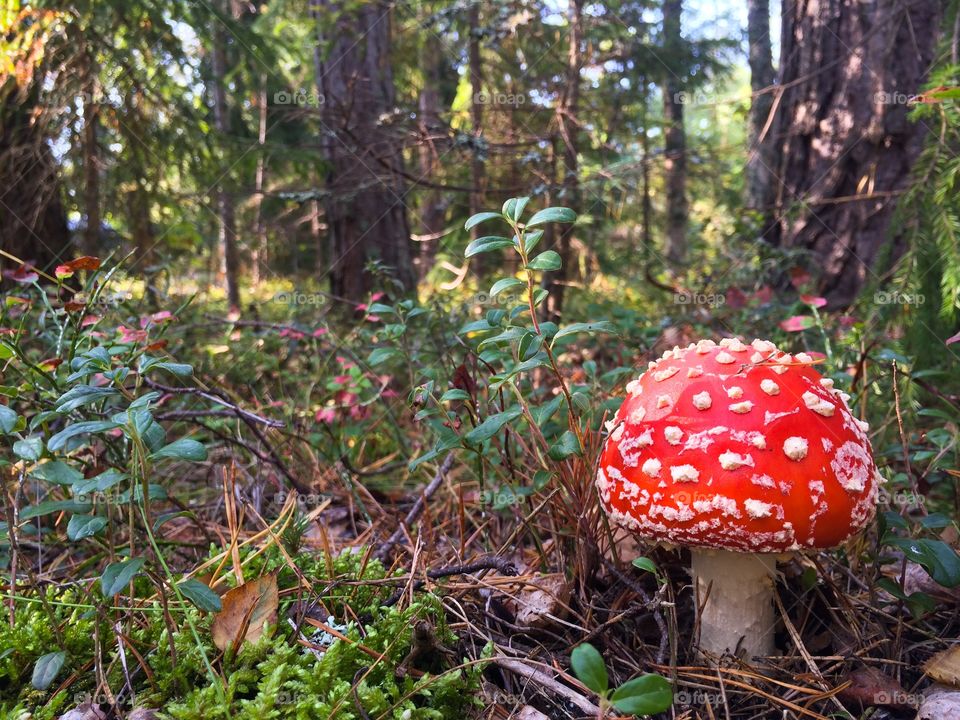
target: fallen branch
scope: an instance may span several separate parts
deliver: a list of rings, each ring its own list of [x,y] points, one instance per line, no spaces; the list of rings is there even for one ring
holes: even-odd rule
[[[443,460],[434,477],[424,490],[399,527],[392,533],[390,537],[379,546],[374,554],[374,558],[382,561],[399,541],[403,538],[405,529],[411,526],[415,523],[426,508],[426,503],[439,487],[445,476],[452,466],[454,459],[454,454],[451,450]]]
[[[547,689],[560,696],[578,708],[585,714],[592,717],[600,717],[600,708],[594,704],[587,698],[570,687],[559,682],[555,677],[542,670],[527,666],[523,661],[500,656],[490,658],[493,663],[522,677],[538,685],[543,689]]]
[[[470,574],[482,570],[497,570],[503,575],[513,577],[519,574],[516,566],[506,559],[494,556],[489,556],[469,563],[432,569],[425,572],[428,579],[437,579],[454,575]],[[402,596],[408,592],[407,588],[401,588],[382,605],[390,607],[397,603]],[[426,580],[416,580],[410,587],[415,591],[423,588],[426,584]]]
[[[282,428],[286,425],[281,421],[265,418],[242,408],[213,393],[195,388],[166,386],[144,377],[145,384],[150,387],[171,394],[189,394],[198,396],[227,408],[239,417],[247,421],[264,425],[274,428]]]

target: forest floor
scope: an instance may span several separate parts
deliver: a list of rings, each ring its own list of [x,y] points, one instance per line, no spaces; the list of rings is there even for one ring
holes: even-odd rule
[[[396,303],[378,296],[344,314],[290,302],[290,288],[265,293],[257,313],[226,320],[222,306],[181,297],[170,312],[134,306],[126,293],[79,313],[50,312],[58,295],[27,286],[6,297],[4,391],[16,415],[3,429],[16,443],[3,468],[7,510],[4,596],[8,616],[0,626],[0,711],[16,718],[176,717],[501,718],[621,717],[570,669],[572,649],[587,642],[601,651],[613,688],[641,674],[660,674],[673,686],[673,701],[664,716],[679,718],[913,717],[932,681],[955,682],[952,639],[958,633],[956,570],[939,550],[957,543],[946,484],[925,452],[947,456],[953,446],[896,424],[897,408],[877,418],[875,444],[886,474],[907,489],[906,475],[920,474],[928,508],[886,499],[878,523],[842,549],[785,558],[777,585],[778,655],[750,661],[729,657],[707,664],[698,653],[688,553],[641,542],[607,523],[593,486],[593,462],[603,441],[602,421],[625,381],[663,349],[664,337],[695,330],[650,328],[635,311],[617,310],[621,337],[582,337],[564,346],[557,363],[596,421],[586,422],[583,453],[563,455],[545,476],[522,433],[493,430],[490,444],[444,446],[444,433],[480,419],[473,410],[503,400],[483,366],[494,358],[465,349],[476,308]],[[536,372],[521,388],[546,435],[557,383]],[[431,398],[468,406],[461,414],[430,411]],[[859,387],[891,382],[878,357],[878,370]],[[836,358],[841,375],[856,364]],[[83,438],[67,429],[88,424]]]

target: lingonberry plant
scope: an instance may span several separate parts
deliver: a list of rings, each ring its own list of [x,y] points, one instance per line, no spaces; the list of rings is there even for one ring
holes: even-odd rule
[[[22,578],[24,544],[39,544],[46,552],[66,543],[83,545],[73,549],[88,558],[81,566],[99,573],[101,603],[106,607],[121,601],[138,576],[146,576],[158,592],[208,611],[219,609],[219,597],[196,578],[178,579],[168,567],[154,533],[170,517],[156,514],[152,504],[166,498],[166,487],[150,481],[171,463],[205,460],[205,445],[191,437],[169,438],[154,414],[161,393],[151,389],[157,378],[191,382],[192,367],[164,356],[164,331],[175,318],[169,311],[140,316],[135,323],[111,325],[105,317],[106,295],[112,273],[103,271],[97,258],[83,257],[58,267],[54,278],[26,268],[12,275],[20,290],[6,294],[0,313],[0,346],[5,404],[0,404],[0,439],[6,447],[0,462],[5,512],[2,530],[9,540],[3,564],[9,567],[9,613],[15,616],[18,583]],[[33,683],[40,690],[52,684],[66,658],[60,649],[41,656],[34,670]]]
[[[610,687],[608,672],[602,656],[591,643],[584,643],[575,647],[571,655],[571,666],[580,681],[599,696],[600,704],[599,717],[607,717],[607,709],[611,707],[620,712],[637,716],[646,716],[668,711],[673,702],[673,691],[669,682],[662,676],[655,674],[644,674],[627,681],[614,689]]]
[[[541,471],[549,473],[555,464],[584,455],[586,436],[595,407],[588,384],[572,381],[562,370],[557,358],[566,343],[579,334],[615,333],[616,328],[610,321],[582,322],[562,326],[541,318],[539,310],[550,292],[539,284],[541,274],[561,268],[560,254],[551,249],[533,254],[544,237],[543,226],[551,222],[572,223],[577,217],[570,208],[548,207],[523,220],[529,197],[509,199],[500,211],[475,214],[465,224],[466,230],[497,219],[509,227],[512,237],[496,235],[481,236],[466,247],[466,258],[507,248],[519,257],[521,277],[511,276],[497,279],[488,292],[491,299],[510,293],[519,299],[515,305],[487,310],[483,318],[466,323],[458,332],[461,341],[473,350],[477,361],[489,374],[486,378],[487,407],[478,401],[475,384],[462,373],[453,380],[454,387],[439,393],[433,381],[416,388],[412,400],[421,407],[418,420],[436,419],[432,426],[440,437],[433,450],[419,457],[414,464],[435,458],[457,446],[481,454],[492,439],[519,423],[527,423],[534,442],[525,448],[535,457]],[[530,379],[547,371],[556,384],[550,387]],[[562,407],[565,420],[562,428],[553,427],[550,422]],[[456,411],[466,412],[467,429]]]

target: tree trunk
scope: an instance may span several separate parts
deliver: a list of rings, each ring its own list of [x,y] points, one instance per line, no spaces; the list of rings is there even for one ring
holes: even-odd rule
[[[482,34],[480,27],[480,0],[475,0],[470,5],[468,16],[470,42],[467,49],[467,71],[470,76],[470,123],[475,141],[471,150],[473,154],[470,163],[470,214],[474,215],[487,209],[486,204],[486,179],[487,169],[484,159],[485,153],[483,131],[483,105],[488,96],[483,92],[483,61],[480,55],[480,41]],[[471,267],[481,275],[487,272],[495,262],[499,261],[498,253],[479,255],[471,260]],[[475,240],[482,235],[482,227],[476,226],[470,232],[470,239]]]
[[[650,190],[650,150],[648,116],[648,105],[649,97],[647,76],[643,75],[641,85],[643,92],[640,104],[640,119],[642,131],[641,138],[642,161],[641,172],[641,244],[640,255],[645,273],[650,272],[651,254],[653,240],[652,231],[652,204]]]
[[[663,0],[663,42],[666,56],[673,62],[673,67],[667,69],[663,85],[664,117],[664,142],[666,185],[666,239],[665,256],[671,271],[677,271],[686,261],[687,250],[688,204],[686,193],[686,138],[684,125],[683,92],[684,88],[681,76],[681,63],[674,61],[682,55],[683,43],[681,31],[682,0]]]
[[[769,0],[748,0],[748,39],[752,97],[748,125],[748,158],[745,175],[745,206],[759,214],[762,236],[766,236],[769,229],[773,203],[776,196],[776,183],[773,174],[776,161],[772,132],[763,133],[773,104],[773,86],[775,79],[771,48]]]
[[[406,192],[402,178],[403,161],[399,142],[384,125],[384,120],[395,107],[395,91],[390,60],[390,3],[378,0],[357,5],[324,0],[319,4],[320,23],[333,34],[332,45],[326,58],[320,62],[319,84],[324,97],[323,118],[328,169],[326,185],[330,194],[327,204],[327,220],[330,245],[330,276],[332,293],[354,301],[362,301],[372,287],[370,275],[364,270],[368,261],[378,259],[391,268],[394,277],[408,293],[416,288],[416,277],[412,261],[413,253],[404,200]]]
[[[431,35],[421,45],[420,58],[424,79],[418,102],[421,140],[418,150],[420,176],[435,181],[441,168],[434,140],[440,134],[442,127],[439,115],[439,96],[441,48]],[[432,268],[445,223],[446,209],[443,193],[437,189],[429,189],[425,193],[422,203],[420,217],[421,233],[425,236],[420,241],[416,260],[418,276],[421,280]]]
[[[237,313],[240,309],[239,278],[239,263],[237,246],[235,208],[233,199],[221,178],[218,184],[217,196],[219,228],[218,235],[220,258],[220,275],[225,278],[229,310]],[[227,68],[226,34],[222,19],[215,18],[212,59],[214,122],[222,141],[227,141],[231,131],[231,120],[226,98],[225,79]],[[218,9],[223,17],[227,16],[228,2],[221,0]]]
[[[266,175],[266,152],[267,116],[267,76],[263,73],[260,78],[260,86],[258,96],[258,148],[259,152],[257,162],[255,179],[254,224],[255,245],[251,253],[250,272],[251,285],[256,288],[260,284],[262,267],[266,260],[267,245],[266,226],[263,216],[263,203]]]
[[[83,191],[85,222],[83,237],[83,253],[94,256],[99,254],[101,223],[100,201],[98,128],[99,118],[99,92],[96,63],[89,50],[86,55],[84,69],[85,76],[83,84],[83,136],[82,145],[84,186]]]
[[[69,260],[71,254],[70,237],[64,208],[61,199],[57,167],[42,128],[36,121],[29,101],[36,93],[29,93],[25,103],[11,81],[0,86],[0,175],[3,179],[3,196],[0,208],[0,249],[51,274],[55,265]],[[9,258],[0,255],[0,270],[14,269],[18,264]]]
[[[783,93],[777,116],[779,155],[777,217],[782,248],[808,250],[812,255],[807,264],[818,269],[819,291],[834,308],[850,305],[865,282],[876,276],[871,268],[882,246],[892,241],[894,259],[902,250],[901,234],[889,225],[896,197],[911,180],[911,168],[922,146],[926,127],[909,121],[907,98],[918,91],[932,61],[939,34],[941,6],[936,0],[919,0],[909,3],[852,3],[845,0],[789,0],[784,4],[780,84]]]
[[[569,7],[570,34],[568,48],[564,101],[558,113],[558,128],[563,148],[563,205],[570,206],[576,211],[581,211],[578,157],[579,146],[578,139],[579,126],[578,119],[582,62],[582,13],[584,0],[571,0]],[[566,283],[571,274],[572,253],[570,249],[574,225],[566,225],[561,228],[557,248],[563,264],[559,270],[545,274],[544,285],[550,292],[544,308],[546,316],[557,322],[561,317]]]

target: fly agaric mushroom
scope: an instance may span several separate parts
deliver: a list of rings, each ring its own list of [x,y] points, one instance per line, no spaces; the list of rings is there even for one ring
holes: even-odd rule
[[[774,651],[773,577],[777,553],[836,546],[865,527],[874,515],[880,478],[874,463],[866,424],[853,416],[844,393],[834,389],[832,379],[820,377],[807,353],[785,354],[768,341],[756,340],[749,346],[736,339],[723,339],[719,345],[710,340],[668,351],[627,387],[627,396],[608,428],[610,432],[600,459],[597,482],[603,506],[612,519],[641,537],[691,548],[694,586],[702,608],[699,619],[701,650],[716,655],[741,648],[751,655],[771,655]]]

